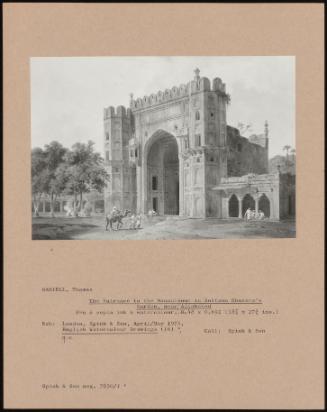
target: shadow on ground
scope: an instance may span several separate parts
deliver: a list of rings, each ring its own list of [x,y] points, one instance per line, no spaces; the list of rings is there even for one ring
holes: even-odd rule
[[[123,220],[124,224],[121,230],[105,231],[105,219],[101,216],[96,216],[88,218],[67,218],[62,216],[53,218],[44,216],[37,218],[33,218],[32,227],[32,240],[85,240],[96,239],[100,240],[113,239],[119,240],[128,239],[232,239],[237,239],[284,238],[296,238],[295,224],[294,220],[280,221],[254,221],[246,222],[242,220],[226,220],[210,218],[211,219],[194,219],[174,217],[155,217],[151,219],[144,218],[142,222],[142,228],[135,230],[129,228],[129,223],[128,218]]]

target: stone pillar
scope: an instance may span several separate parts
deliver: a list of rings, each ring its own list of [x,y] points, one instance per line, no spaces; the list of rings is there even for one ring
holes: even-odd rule
[[[61,199],[60,204],[60,211],[62,214],[63,210],[63,202]]]
[[[179,153],[179,216],[184,216],[184,162],[182,157]]]
[[[45,207],[46,203],[44,199],[42,203],[42,206],[43,210],[42,208],[43,213],[45,213],[46,205]]]
[[[219,198],[221,198],[222,206],[222,213],[221,217],[224,218],[229,218],[229,198],[224,195],[219,195]]]
[[[136,168],[136,174],[137,192],[137,213],[141,213],[143,209],[142,198],[143,200],[142,185],[142,180],[143,178],[142,173],[142,169],[141,167],[137,165]]]
[[[237,216],[241,219],[243,218],[242,211],[242,198],[238,196],[237,195],[239,207],[239,216]]]

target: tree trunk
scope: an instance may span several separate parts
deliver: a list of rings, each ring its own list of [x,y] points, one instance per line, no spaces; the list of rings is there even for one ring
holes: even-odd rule
[[[53,219],[55,217],[54,210],[54,206],[55,198],[53,193],[51,193],[50,204],[50,215]]]
[[[77,202],[77,194],[78,193],[74,192],[74,217],[78,217]]]
[[[34,214],[35,217],[39,217],[39,202],[38,200],[34,200],[33,202]]]
[[[81,212],[82,211],[82,207],[83,203],[82,202],[83,193],[84,192],[80,191],[80,200],[79,211]]]

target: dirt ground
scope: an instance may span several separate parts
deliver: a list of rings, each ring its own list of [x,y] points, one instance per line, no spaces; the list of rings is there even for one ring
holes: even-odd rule
[[[105,231],[105,220],[103,216],[96,216],[89,218],[67,218],[62,216],[53,218],[42,216],[43,217],[33,218],[32,227],[32,238],[36,240],[57,239],[76,239],[85,240],[96,239],[100,240],[113,239],[121,240],[126,239],[211,239],[278,238],[296,238],[295,224],[294,220],[280,221],[253,221],[247,222],[237,219],[226,220],[210,218],[206,219],[199,219],[181,218],[174,216],[147,218],[142,218],[142,228],[135,230],[129,228],[129,223],[128,218],[123,219],[124,225],[120,230]]]

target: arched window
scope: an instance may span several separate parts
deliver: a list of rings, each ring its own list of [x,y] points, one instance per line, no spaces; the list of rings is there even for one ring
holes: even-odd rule
[[[259,206],[258,204],[259,210],[260,210],[264,213],[265,217],[270,217],[270,202],[268,198],[264,193],[260,198],[259,201]]]
[[[248,208],[250,208],[252,210],[256,209],[255,208],[255,202],[253,198],[250,194],[246,194],[243,199],[242,202],[242,215],[244,216],[245,213]]]
[[[200,112],[198,111],[196,111],[195,115],[195,119],[198,120],[200,120]]]
[[[229,202],[229,217],[238,217],[239,215],[239,202],[235,194],[234,194],[230,197]]]
[[[106,140],[109,141],[109,134],[110,133],[106,132]]]

